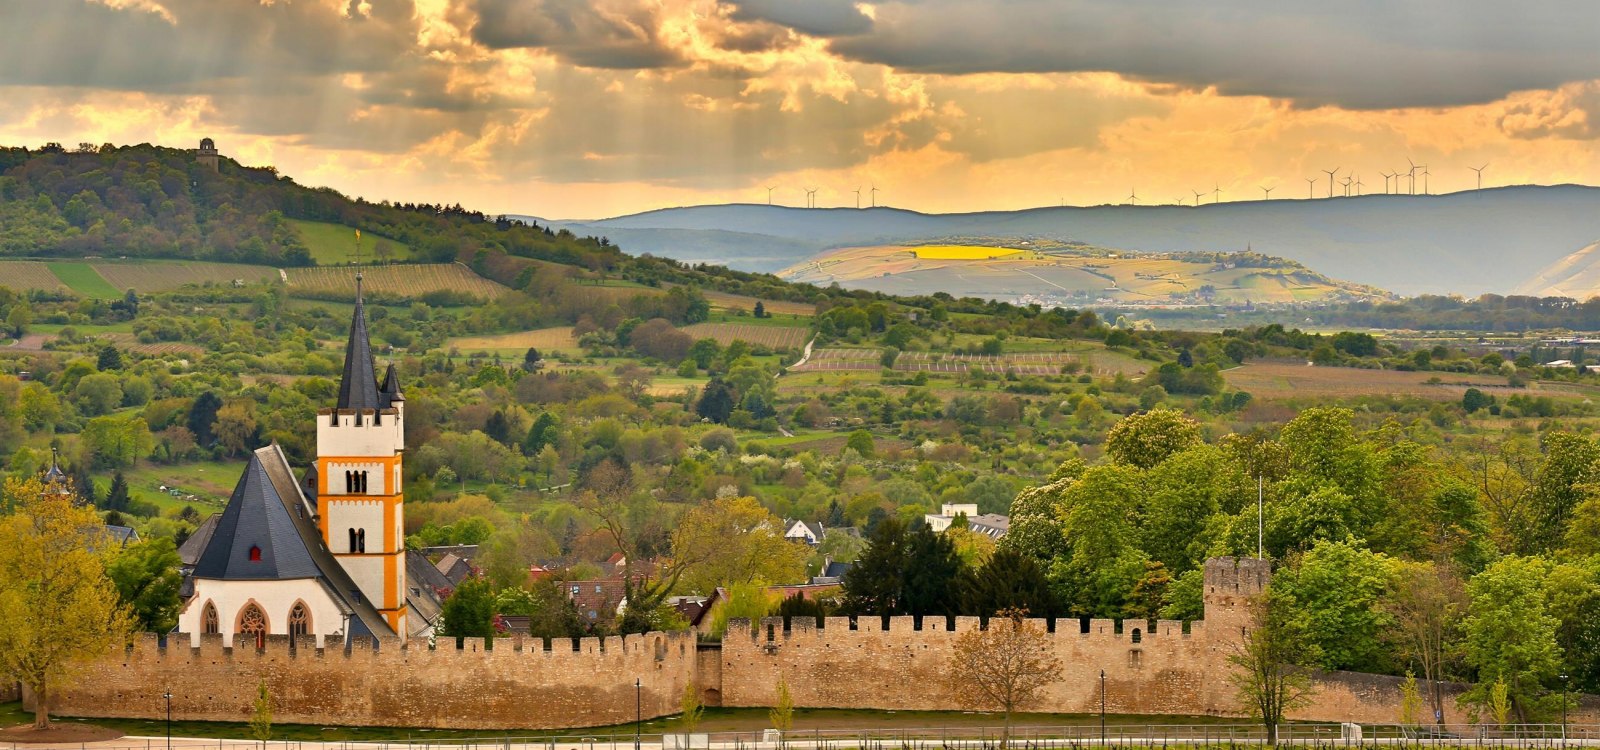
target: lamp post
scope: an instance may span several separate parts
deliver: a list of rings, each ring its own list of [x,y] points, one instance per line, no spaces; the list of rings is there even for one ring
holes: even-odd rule
[[[1569,689],[1569,675],[1564,673],[1559,676],[1562,682],[1561,713],[1561,738],[1564,747],[1567,737],[1567,696]]]
[[[1106,725],[1105,721],[1106,703],[1105,672],[1102,668],[1100,671],[1100,732],[1102,744],[1106,742]]]
[[[635,750],[640,750],[641,742],[642,714],[642,678],[636,678],[636,725]]]
[[[172,745],[171,740],[172,735],[171,728],[171,701],[173,697],[170,690],[165,692],[162,697],[166,700],[166,722],[167,750],[171,750]]]

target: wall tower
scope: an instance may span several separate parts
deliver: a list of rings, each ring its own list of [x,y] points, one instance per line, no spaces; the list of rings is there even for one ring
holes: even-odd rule
[[[318,522],[326,545],[375,608],[401,637],[408,635],[402,477],[402,455],[404,447],[404,401],[395,367],[391,363],[381,384],[376,377],[358,274],[357,295],[345,356],[344,368],[336,406],[318,411],[317,434],[316,487]]]

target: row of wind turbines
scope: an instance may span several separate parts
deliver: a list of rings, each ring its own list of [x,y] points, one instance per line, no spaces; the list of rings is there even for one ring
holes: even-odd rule
[[[1423,195],[1430,195],[1428,179],[1430,175],[1427,165],[1419,165],[1408,158],[1409,170],[1379,173],[1385,178],[1384,194],[1391,194],[1391,180],[1393,188],[1392,194],[1399,195],[1403,194],[1416,195],[1417,177],[1422,177]],[[1342,187],[1341,197],[1362,196],[1365,184],[1357,174],[1349,173],[1337,185]],[[1219,203],[1223,189],[1217,184],[1212,191],[1193,191],[1195,207],[1200,205],[1203,196],[1209,193],[1214,196],[1213,203]],[[1342,168],[1337,167],[1331,170],[1321,170],[1328,178],[1327,198],[1335,197],[1335,179]],[[1483,172],[1490,164],[1486,163],[1479,167],[1467,168],[1476,173],[1478,190],[1483,188]],[[1308,199],[1314,199],[1317,184],[1321,181],[1321,177],[1308,177]],[[1136,190],[1132,190],[1124,204],[1138,205],[1139,201]],[[1278,187],[1259,186],[1264,194],[1264,200],[1270,200],[1271,192]],[[1185,205],[1188,199],[1181,196],[1174,201],[1173,205]],[[1402,180],[1405,180],[1406,192],[1402,192]]]
[[[820,188],[801,188],[806,195],[806,208],[816,208],[816,195]],[[876,199],[877,193],[881,191],[873,185],[869,190],[871,203],[871,207],[877,207]],[[860,209],[861,198],[863,191],[859,186],[852,191],[855,196],[855,208]],[[773,192],[779,188],[776,186],[767,186],[767,205],[773,205]]]

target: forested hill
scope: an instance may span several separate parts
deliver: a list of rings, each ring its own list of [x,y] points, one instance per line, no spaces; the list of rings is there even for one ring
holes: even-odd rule
[[[0,255],[77,257],[101,255],[195,259],[294,266],[312,264],[312,257],[288,220],[299,219],[341,224],[409,245],[422,261],[481,260],[496,253],[559,262],[596,270],[617,266],[624,256],[605,241],[491,217],[455,206],[376,204],[349,198],[331,189],[303,187],[269,167],[247,167],[224,157],[218,173],[200,165],[191,151],[145,145],[76,150],[0,147]]]

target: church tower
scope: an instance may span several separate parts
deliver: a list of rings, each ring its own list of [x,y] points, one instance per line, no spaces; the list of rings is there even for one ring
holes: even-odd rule
[[[346,349],[343,374],[335,407],[318,411],[317,430],[316,491],[318,521],[326,546],[372,604],[400,636],[408,635],[402,482],[402,455],[404,447],[404,402],[397,372],[391,363],[381,384],[376,377],[361,295],[361,277],[358,273],[356,302]]]

